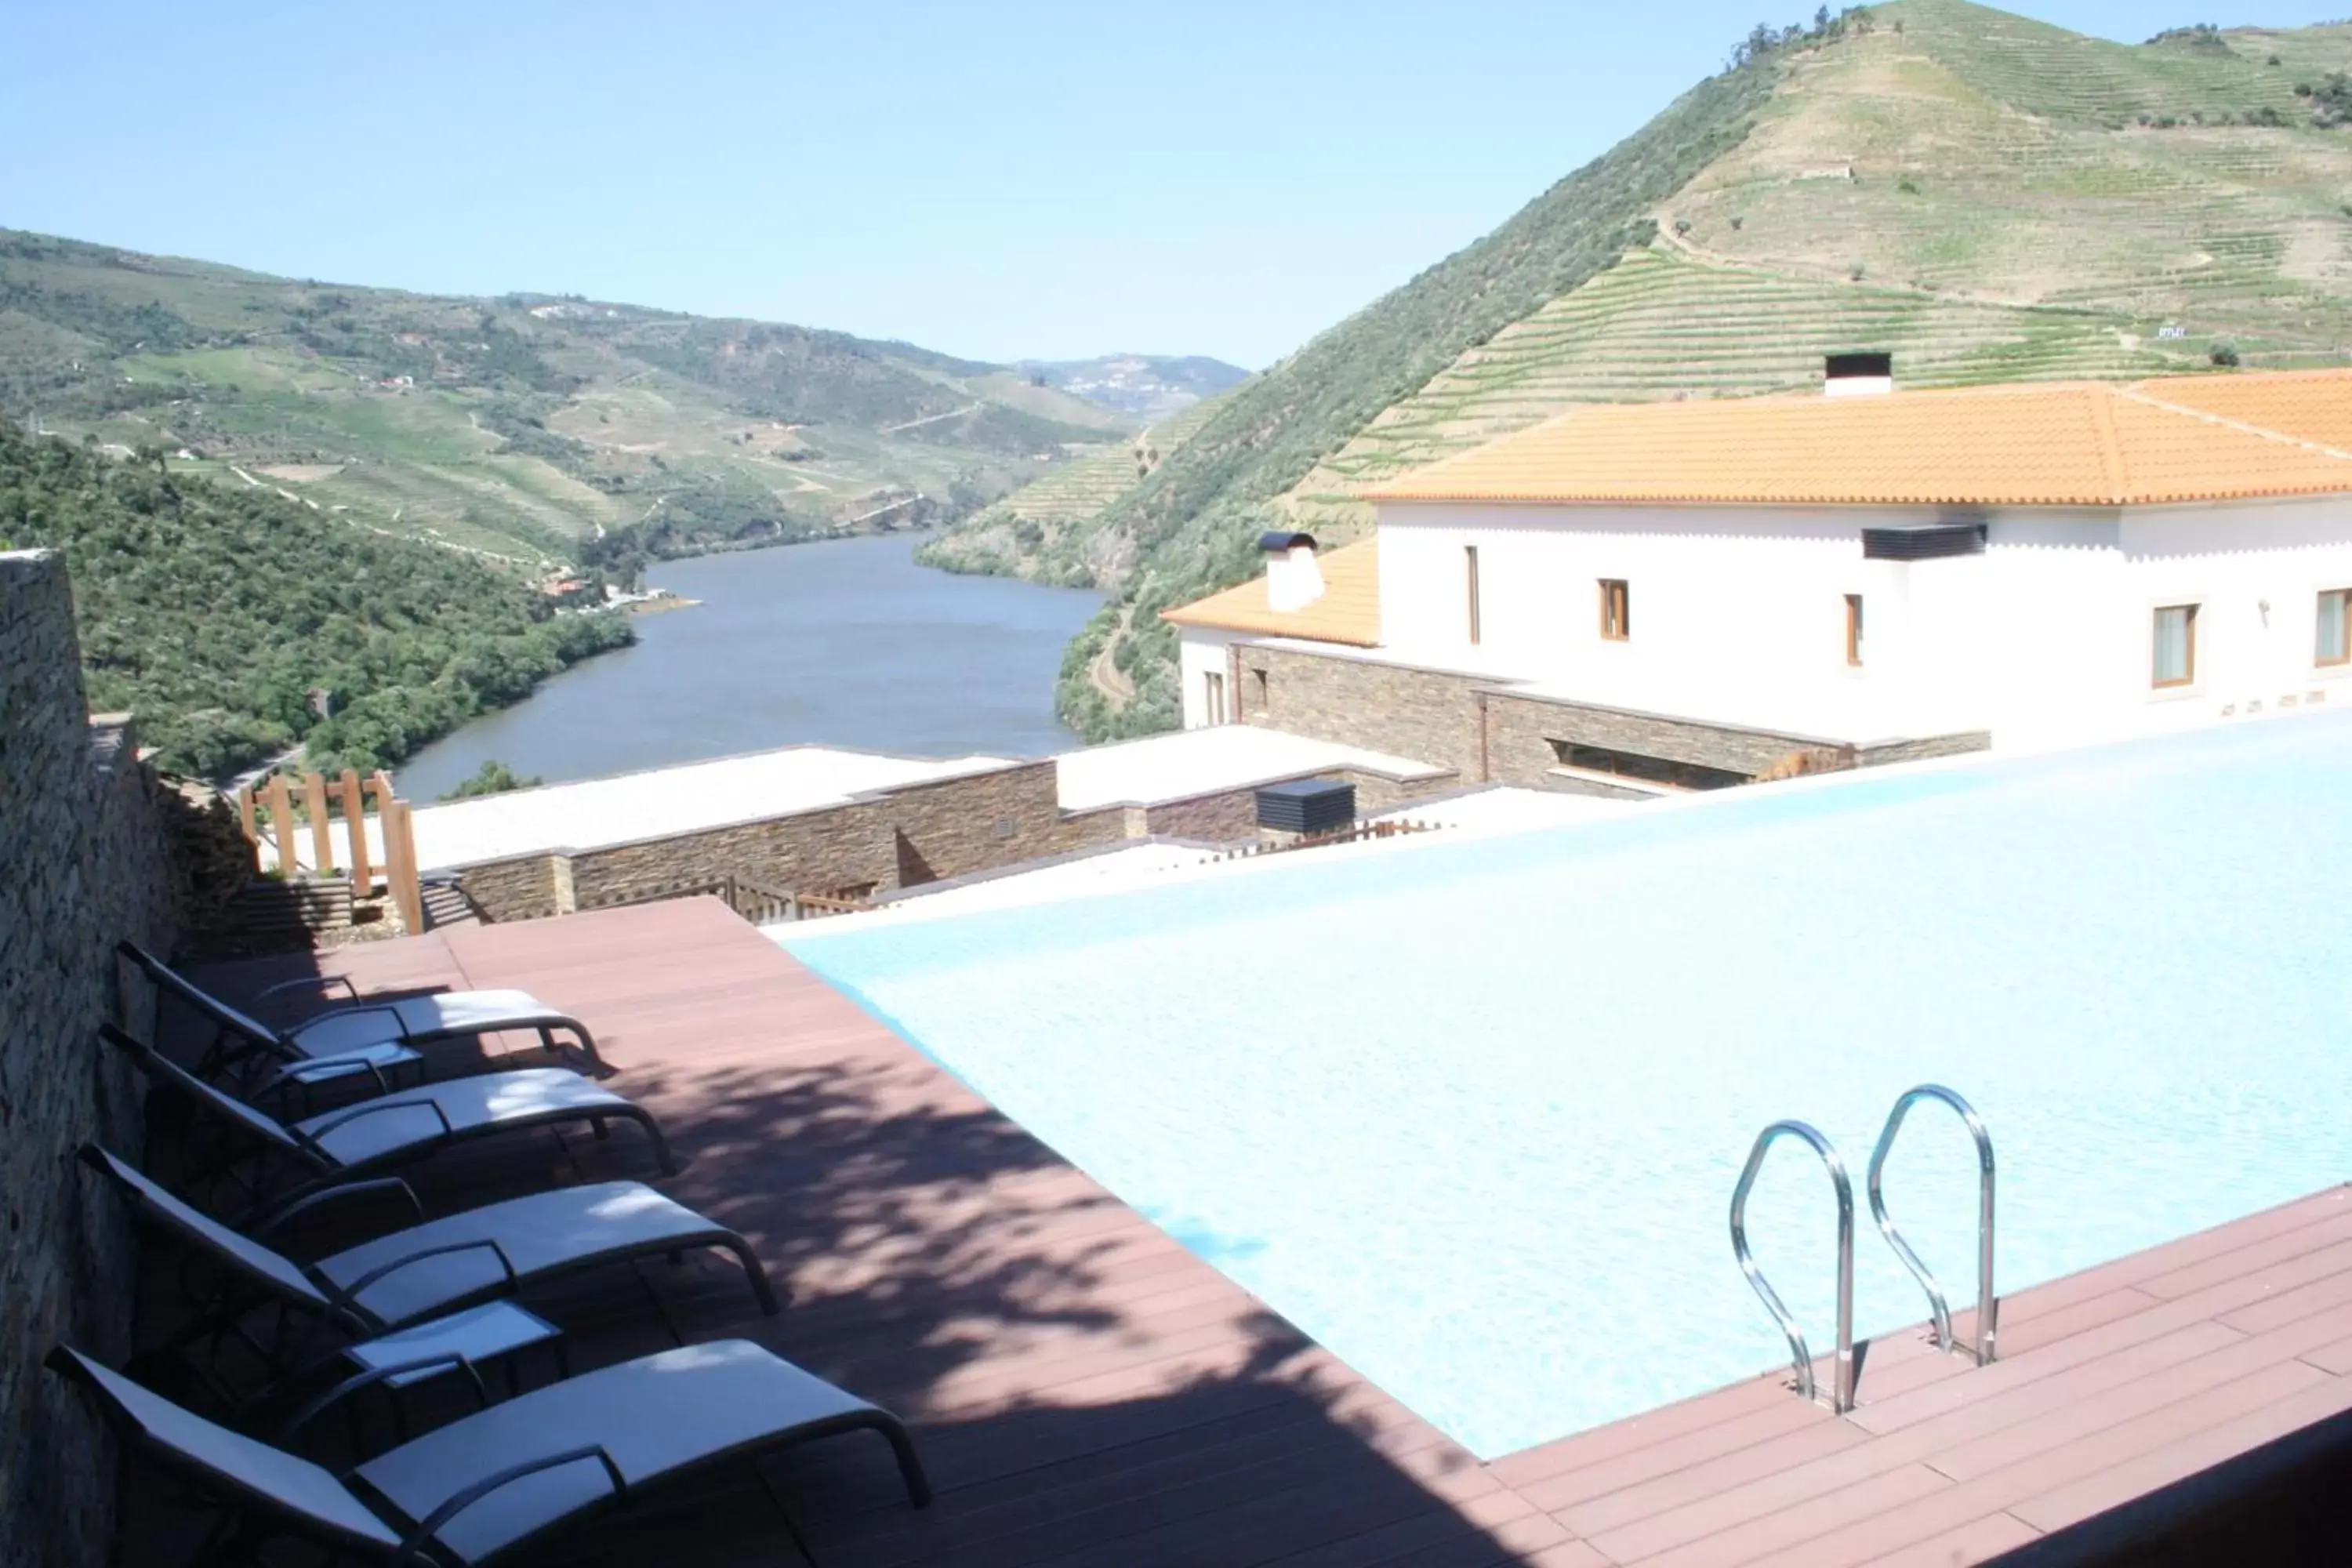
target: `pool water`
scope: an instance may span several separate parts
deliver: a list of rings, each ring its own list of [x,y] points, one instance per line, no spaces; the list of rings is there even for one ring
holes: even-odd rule
[[[1861,1182],[1878,1128],[1902,1089],[1932,1079],[1969,1096],[1990,1126],[2001,1166],[1998,1275],[2004,1294],[2343,1181],[2352,1103],[2345,1040],[2352,1026],[2352,716],[2330,713],[2057,754],[1747,791],[1536,834],[1290,858],[1279,869],[866,931],[797,928],[784,943],[1033,1132],[1407,1405],[1483,1458],[1510,1452],[1786,1363],[1786,1346],[1735,1266],[1726,1228],[1729,1192],[1757,1131],[1781,1116],[1811,1121],[1842,1149],[1857,1192],[1857,1331],[1917,1322],[1925,1300],[1869,1224]],[[1889,1206],[1959,1307],[1974,1301],[1975,1158],[1956,1118],[1919,1104],[1887,1169]],[[1819,1163],[1788,1142],[1774,1150],[1749,1205],[1755,1252],[1820,1352],[1832,1342],[1832,1198]]]

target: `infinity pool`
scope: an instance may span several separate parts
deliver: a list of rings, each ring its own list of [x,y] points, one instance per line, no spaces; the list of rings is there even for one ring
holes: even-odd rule
[[[2005,1293],[2344,1180],[2351,1121],[2352,714],[2331,713],[2053,755],[1728,794],[1540,834],[1286,858],[1279,868],[895,927],[793,930],[784,944],[1039,1137],[1413,1409],[1487,1458],[1713,1388],[1786,1361],[1784,1344],[1735,1267],[1725,1224],[1729,1192],[1758,1130],[1780,1116],[1808,1119],[1836,1141],[1856,1183],[1895,1096],[1926,1079],[1968,1094],[1990,1125],[2001,1163],[1999,1279]],[[1974,1300],[1974,1160],[1957,1121],[1927,1104],[1914,1110],[1888,1173],[1889,1204],[1959,1306]],[[1832,1341],[1832,1199],[1818,1163],[1784,1142],[1750,1200],[1757,1255],[1821,1351]],[[1925,1301],[1859,1213],[1857,1324],[1864,1334],[1919,1321]]]

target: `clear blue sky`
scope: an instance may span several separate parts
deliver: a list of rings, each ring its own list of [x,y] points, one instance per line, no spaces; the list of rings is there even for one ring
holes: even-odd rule
[[[1664,0],[1643,5],[1510,0],[1110,4],[671,1],[666,4],[373,3],[7,2],[0,38],[0,224],[320,279],[467,294],[531,289],[838,328],[982,358],[1076,357],[1116,350],[1204,353],[1258,367],[1490,227],[1709,71],[1757,19],[1794,20],[1798,0]],[[2017,10],[2131,42],[2183,21],[2298,25],[2352,11],[2352,0],[2255,0],[2248,16],[2192,0],[2020,0]]]

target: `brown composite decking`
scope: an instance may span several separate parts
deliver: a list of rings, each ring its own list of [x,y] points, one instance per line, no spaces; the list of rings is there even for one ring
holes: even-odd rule
[[[1872,1347],[1849,1417],[1803,1404],[1774,1374],[1483,1465],[1004,1119],[713,900],[694,900],[548,921],[454,930],[318,958],[367,987],[521,986],[588,1021],[627,1091],[657,1111],[689,1167],[666,1189],[747,1233],[793,1301],[779,1318],[761,1318],[724,1264],[646,1269],[661,1310],[604,1311],[575,1337],[583,1364],[661,1347],[666,1325],[690,1339],[749,1336],[908,1417],[940,1491],[932,1509],[908,1510],[880,1446],[845,1440],[801,1451],[766,1468],[797,1545],[755,1487],[692,1494],[562,1542],[554,1561],[723,1564],[813,1560],[830,1568],[1151,1568],[1156,1565],[1440,1568],[1982,1563],[2033,1542],[2044,1557],[2147,1510],[2108,1511],[2352,1409],[2352,1204],[2339,1188],[2006,1299],[1999,1363],[1978,1370],[1906,1333]],[[620,1129],[606,1144],[581,1140],[562,1157],[591,1174],[651,1174],[643,1149]],[[480,1193],[498,1162],[486,1152],[441,1173]],[[220,972],[231,987],[282,976],[290,960]],[[546,1156],[505,1155],[513,1180],[543,1180]]]

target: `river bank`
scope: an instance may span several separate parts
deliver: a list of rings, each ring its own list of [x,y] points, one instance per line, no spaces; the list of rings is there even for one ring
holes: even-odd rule
[[[418,803],[437,799],[491,759],[552,783],[798,743],[820,743],[914,755],[1041,755],[1078,742],[1053,714],[1053,686],[1067,642],[1101,605],[1101,595],[1001,578],[958,575],[914,563],[920,533],[902,531],[661,562],[647,569],[647,584],[698,602],[693,613],[633,616],[638,642],[551,678],[528,700],[484,716],[421,751],[395,772],[403,795]]]

